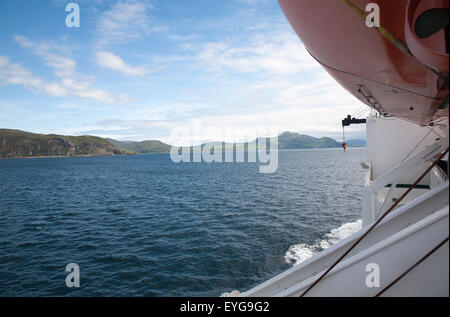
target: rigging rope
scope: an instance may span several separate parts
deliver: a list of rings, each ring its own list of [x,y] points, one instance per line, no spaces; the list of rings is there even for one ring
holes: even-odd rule
[[[362,106],[350,116],[353,117],[357,117],[361,111],[362,109],[363,111],[366,106],[365,104]]]
[[[359,116],[361,116],[370,109],[364,103],[360,108],[351,115],[349,115],[350,119],[352,118],[356,118]],[[343,127],[342,135],[343,133],[342,142],[342,146],[345,153],[347,145],[345,137],[345,127],[343,122],[342,129]]]
[[[430,129],[416,145],[404,158],[401,162],[402,164],[406,159],[410,158],[409,157],[414,151],[426,138],[434,129],[434,127]]]
[[[373,223],[371,227],[354,242],[346,252],[342,255],[318,278],[300,295],[300,298],[304,296],[316,285],[338,264],[372,231],[401,201],[405,198],[408,193],[412,191],[418,184],[437,164],[448,152],[449,148],[447,146],[447,149],[441,153],[431,165],[431,166],[426,169],[420,176],[408,189],[408,190],[403,193],[399,199],[394,202],[391,206],[378,220]]]
[[[403,41],[399,39],[391,32],[380,24],[377,28],[375,25],[375,29],[386,39],[394,46],[404,53],[414,58],[437,76],[442,79],[448,84],[449,80],[448,75],[446,76],[427,65],[418,60],[412,53],[408,47]],[[341,0],[341,2],[348,6],[348,7],[365,20],[367,18],[368,14],[355,5],[349,0]]]
[[[370,111],[371,108],[369,107],[365,104],[362,104],[364,105],[360,108],[361,109],[357,111],[356,114],[352,115],[352,117],[356,117],[361,116],[368,111]]]

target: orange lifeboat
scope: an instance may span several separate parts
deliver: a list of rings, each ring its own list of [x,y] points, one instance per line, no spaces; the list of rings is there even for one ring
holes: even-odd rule
[[[423,125],[441,117],[448,117],[448,97],[449,93],[448,76],[449,59],[447,38],[449,26],[438,29],[430,34],[418,34],[418,27],[428,27],[431,20],[435,20],[432,15],[444,12],[448,14],[449,4],[448,0],[376,0],[379,7],[380,28],[367,26],[365,21],[358,12],[364,12],[367,5],[373,1],[367,0],[314,1],[308,0],[279,0],[280,5],[290,23],[311,55],[346,89],[361,101],[381,113],[396,116]]]

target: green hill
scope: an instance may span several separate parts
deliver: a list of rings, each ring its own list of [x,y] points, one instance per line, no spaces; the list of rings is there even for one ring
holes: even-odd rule
[[[117,148],[106,140],[102,138],[93,136],[68,136],[49,134],[51,135],[37,134],[18,130],[0,129],[0,158],[33,157],[62,156],[79,156],[90,155],[97,156],[126,154],[126,152]]]
[[[342,146],[340,142],[328,137],[317,138],[306,135],[302,135],[297,133],[285,132],[278,136],[278,149],[298,149],[321,148],[339,148]],[[139,154],[150,153],[169,153],[172,146],[155,140],[151,140],[138,142],[130,141],[119,141],[111,139],[105,139],[118,148]],[[222,150],[232,150],[245,151],[249,148],[247,143],[237,143],[237,144],[217,142],[209,142],[189,148],[194,151],[200,151],[206,145],[219,147],[222,146]],[[348,141],[347,140],[348,146],[365,146],[365,140],[353,140],[356,142]],[[250,143],[260,142],[261,138],[259,138]]]
[[[331,138],[327,137],[317,138],[306,135],[301,135],[297,133],[285,132],[278,136],[278,149],[300,149],[323,148],[339,148],[343,145],[341,143]],[[229,150],[248,151],[248,143],[238,143],[234,145],[230,143],[210,142],[204,144],[193,147],[193,149],[197,151],[204,147],[207,144],[211,146],[218,146],[222,145],[222,150]],[[263,138],[259,138],[250,143],[251,144],[257,142],[256,149],[258,149],[258,144],[263,141]],[[361,143],[365,140],[357,140],[356,145],[348,145],[351,146],[366,146]],[[269,143],[266,144],[269,146]]]
[[[297,149],[320,148],[330,148],[341,147],[341,143],[340,143],[333,139],[327,137],[317,138],[312,137],[307,135],[301,135],[297,133],[285,132],[278,136],[278,143],[279,149]]]
[[[171,146],[162,142],[155,140],[148,140],[139,142],[129,141],[119,141],[111,139],[105,139],[115,146],[120,149],[132,152],[133,153],[145,154],[150,153],[156,154],[157,153],[169,153]]]
[[[362,139],[352,139],[347,141],[347,146],[352,147],[366,147],[367,145],[367,144],[366,140]]]
[[[131,141],[119,141],[112,139],[106,139],[94,136],[70,136],[37,134],[18,130],[0,129],[0,158],[33,157],[60,156],[77,156],[90,155],[95,156],[108,155],[162,153],[170,153],[171,145],[155,140],[148,140],[139,142]],[[306,135],[301,135],[297,133],[285,132],[278,136],[278,149],[334,148],[341,147],[341,144],[335,140],[327,137],[317,138]],[[235,144],[227,143],[213,142],[208,145],[219,144],[223,144],[223,150],[232,150],[245,151],[249,148],[247,143],[239,143]],[[365,146],[365,140],[348,140],[348,146]],[[195,151],[202,149],[206,144],[190,147]],[[251,143],[262,141],[261,138],[259,138]]]

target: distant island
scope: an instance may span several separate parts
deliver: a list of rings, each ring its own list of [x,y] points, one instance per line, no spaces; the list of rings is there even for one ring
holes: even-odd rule
[[[166,144],[160,141],[154,140],[148,140],[139,142],[133,141],[118,141],[110,138],[106,138],[106,140],[119,149],[127,151],[131,153],[142,154],[148,154],[169,153],[170,151],[171,145]]]
[[[86,156],[103,156],[112,155],[169,153],[171,146],[157,140],[137,141],[119,141],[112,139],[86,135],[87,136],[68,136],[51,134],[47,135],[27,132],[18,130],[4,129],[0,129],[0,158],[55,157]],[[284,132],[278,136],[278,149],[285,149],[337,148],[341,147],[341,143],[331,138],[326,137],[318,138],[291,132]],[[361,139],[347,141],[348,147],[362,147],[366,146],[366,141]],[[235,149],[246,150],[248,145],[243,143],[235,145],[229,144],[224,144],[225,149],[231,148]],[[203,145],[198,145],[195,149],[199,150]]]

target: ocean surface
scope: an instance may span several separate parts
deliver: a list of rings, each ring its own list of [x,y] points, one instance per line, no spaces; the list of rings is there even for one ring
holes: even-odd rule
[[[365,160],[365,148],[351,148],[345,153],[340,149],[320,149],[279,151],[279,168],[274,174],[260,174],[256,163],[173,163],[167,154],[128,156],[0,160],[0,296],[216,296],[235,290],[245,291],[320,251],[360,228],[361,201],[364,172],[359,163]],[[80,288],[66,287],[66,266],[74,262],[80,267]]]

